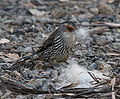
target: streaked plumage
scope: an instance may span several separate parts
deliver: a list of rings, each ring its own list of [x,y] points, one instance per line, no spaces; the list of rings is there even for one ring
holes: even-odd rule
[[[48,38],[43,44],[43,46],[41,46],[39,50],[33,54],[29,56],[26,56],[18,60],[14,65],[18,66],[15,64],[18,63],[22,63],[26,60],[30,59],[34,61],[37,60],[48,62],[54,62],[52,63],[57,62],[57,63],[59,62],[63,62],[67,60],[72,51],[73,46],[74,48],[75,42],[75,34],[74,32],[76,28],[73,22],[69,21],[62,23]],[[12,70],[13,68],[14,70],[14,66],[10,67],[12,68],[8,68]],[[17,68],[16,66],[15,68]]]

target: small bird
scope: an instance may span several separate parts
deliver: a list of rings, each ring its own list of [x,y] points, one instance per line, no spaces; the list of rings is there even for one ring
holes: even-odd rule
[[[37,53],[38,57],[38,59],[43,60],[41,61],[51,62],[49,61],[56,62],[61,62],[66,61],[69,56],[71,52],[73,47],[74,47],[75,43],[75,34],[74,32],[76,27],[75,27],[74,23],[70,21],[65,21],[67,22],[64,22],[53,32],[43,44],[43,46],[39,49]]]
[[[76,38],[75,31],[77,29],[75,23],[71,21],[66,21],[62,23],[48,38],[43,44],[43,46],[41,46],[39,50],[33,54],[29,56],[26,56],[22,58],[17,61],[19,63],[28,59],[38,60],[48,62],[54,63],[65,62],[68,58],[72,51],[72,49],[74,46],[76,42]]]

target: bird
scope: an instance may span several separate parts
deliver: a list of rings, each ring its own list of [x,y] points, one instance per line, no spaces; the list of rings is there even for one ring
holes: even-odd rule
[[[39,49],[38,51],[29,56],[24,56],[26,57],[22,56],[24,57],[20,59],[15,63],[19,63],[24,61],[28,59],[38,60],[46,62],[55,63],[66,62],[68,58],[72,52],[72,50],[76,42],[76,38],[75,31],[77,28],[76,24],[75,23],[75,22],[70,21],[66,21],[62,23],[58,26],[58,28],[53,31],[53,32],[47,39]]]

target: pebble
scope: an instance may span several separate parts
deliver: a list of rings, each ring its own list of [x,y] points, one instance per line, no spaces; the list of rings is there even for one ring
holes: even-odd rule
[[[95,15],[89,12],[88,12],[84,14],[80,14],[79,17],[79,18],[83,18],[81,19],[86,18],[91,18]]]
[[[110,42],[112,42],[114,39],[112,35],[108,35],[107,37],[106,35],[107,40]]]
[[[52,70],[51,72],[51,76],[53,79],[57,79],[58,77],[58,71],[56,70]]]
[[[26,47],[26,49],[25,47],[23,51],[26,52],[32,52],[32,47]]]
[[[95,63],[93,63],[86,68],[89,70],[94,70],[98,68],[98,65]]]
[[[112,46],[113,48],[119,51],[120,51],[120,42],[116,43],[118,42],[112,44]]]
[[[32,3],[37,6],[43,5],[44,4],[43,1],[39,0],[31,0],[31,4]]]
[[[97,7],[90,7],[89,10],[90,12],[96,15],[100,12],[99,11]]]
[[[111,6],[105,2],[103,1],[99,1],[98,4],[98,8],[100,13],[102,14],[109,15],[113,15],[115,12]]]
[[[108,41],[106,37],[107,36],[97,36],[95,39],[97,44],[101,46],[104,46],[107,42],[108,44]]]
[[[23,29],[14,29],[10,32],[13,34],[21,35],[25,35],[25,33]]]
[[[82,54],[81,50],[78,50],[73,53],[77,56],[81,56]]]
[[[56,19],[63,18],[65,16],[66,12],[62,9],[54,9],[51,13],[52,16]]]
[[[27,47],[25,48],[21,46],[19,48],[18,46],[17,52],[32,52],[32,47]]]
[[[19,38],[14,35],[11,35],[10,37],[10,41],[20,42],[23,41],[23,38],[19,37]]]
[[[23,21],[22,19],[22,24],[32,24],[33,23],[31,19],[24,19]]]
[[[42,46],[43,42],[58,25],[52,21],[58,21],[63,22],[63,21],[68,19],[70,20],[74,20],[79,24],[87,25],[92,24],[96,24],[96,22],[110,22],[114,23],[116,22],[120,23],[119,7],[118,5],[104,2],[103,0],[81,0],[75,1],[69,0],[70,2],[65,2],[68,1],[68,0],[63,0],[66,1],[61,3],[62,2],[55,3],[60,0],[55,0],[20,0],[9,0],[9,2],[6,0],[1,0],[0,3],[0,37],[5,38],[6,38],[11,41],[10,42],[5,44],[1,44],[0,49],[0,51],[4,53],[9,52],[9,53],[14,52],[18,52],[19,56],[22,56],[28,53],[27,55],[34,53],[32,52],[38,50],[38,47]],[[78,63],[80,67],[83,66],[89,70],[94,70],[99,69],[99,64],[96,62],[109,62],[114,61],[115,64],[117,64],[116,60],[116,57],[119,62],[118,57],[112,56],[108,57],[105,53],[111,53],[115,51],[117,52],[120,51],[120,29],[114,29],[113,27],[112,31],[101,34],[100,35],[96,34],[90,34],[88,38],[87,39],[85,35],[83,35],[83,37],[74,49],[73,53],[70,58],[74,58],[74,60]],[[63,65],[64,66],[59,66],[58,68],[56,64],[57,70],[52,69],[48,67],[47,68],[48,63],[43,64],[47,67],[44,68],[42,63],[40,62],[42,61],[36,62],[39,60],[35,60],[30,62],[26,60],[25,64],[23,63],[18,72],[22,75],[22,77],[15,79],[15,75],[10,75],[1,68],[0,69],[0,74],[4,75],[7,77],[6,75],[17,82],[19,81],[23,84],[28,86],[31,88],[36,88],[40,90],[49,90],[48,86],[52,85],[56,86],[63,85],[60,83],[65,81],[63,80],[66,78],[60,76],[61,74],[66,75],[64,74],[66,73],[62,71],[67,69],[66,67],[71,65],[66,65],[66,63],[59,65]],[[6,58],[2,59],[2,57],[0,60],[2,66],[4,66],[5,62],[8,62],[6,66],[11,66],[14,60],[10,60]],[[23,95],[22,96],[17,98],[26,98],[30,99],[35,98],[39,95],[33,95],[29,94],[31,95]],[[11,94],[7,96],[5,97],[7,98],[15,98],[17,94]],[[119,73],[120,68],[117,66],[115,66],[116,71],[113,71]],[[45,98],[50,98],[50,97],[46,95],[41,95],[40,99],[43,99],[43,96],[47,97]],[[0,95],[5,95],[6,93],[0,91]],[[95,27],[88,27],[88,29],[92,29]],[[105,46],[109,46],[106,49]],[[83,34],[87,32],[86,30]],[[1,54],[0,57],[1,57],[3,56]],[[56,98],[56,96],[52,97]],[[117,5],[118,7],[116,10]],[[9,71],[12,73],[14,72]],[[80,37],[82,36],[81,34]],[[23,79],[22,81],[20,80]]]

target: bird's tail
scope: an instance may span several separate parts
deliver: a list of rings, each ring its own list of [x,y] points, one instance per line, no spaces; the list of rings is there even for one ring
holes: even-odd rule
[[[31,54],[33,55],[25,56],[19,59],[11,66],[10,67],[6,66],[2,67],[2,69],[7,70],[13,70],[11,71],[17,70],[21,67],[20,66],[24,65],[25,61],[31,59],[29,60],[33,60],[37,59],[37,55],[35,54]]]

